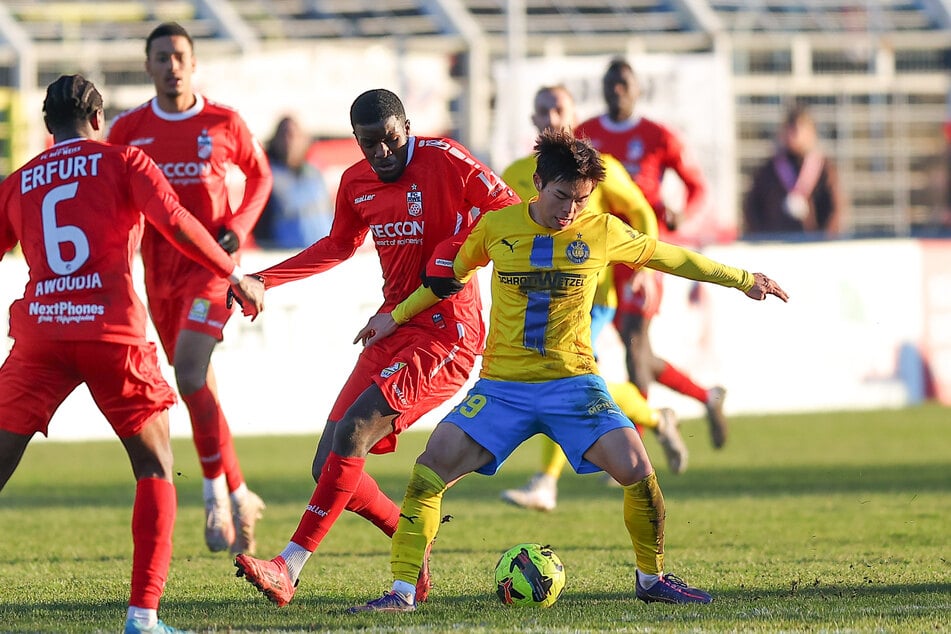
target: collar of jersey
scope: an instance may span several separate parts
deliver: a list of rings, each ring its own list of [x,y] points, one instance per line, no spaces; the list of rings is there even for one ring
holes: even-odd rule
[[[190,108],[185,111],[178,113],[171,113],[163,111],[158,105],[157,97],[153,97],[151,101],[151,108],[154,115],[161,119],[169,121],[179,121],[187,119],[197,114],[203,109],[205,102],[202,95],[195,93],[196,103]]]

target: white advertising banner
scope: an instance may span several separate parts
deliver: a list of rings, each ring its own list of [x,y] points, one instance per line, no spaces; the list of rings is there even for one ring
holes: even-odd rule
[[[724,409],[730,414],[897,407],[922,400],[926,389],[928,340],[946,346],[946,339],[924,333],[926,303],[922,244],[911,239],[803,244],[735,244],[706,250],[716,260],[769,274],[790,293],[790,303],[750,301],[737,291],[667,276],[662,308],[651,329],[655,352],[706,386],[721,384],[729,390]],[[235,434],[318,433],[359,352],[352,339],[380,304],[382,279],[374,251],[360,251],[354,258],[321,275],[268,290],[266,311],[253,323],[237,314],[228,324],[225,340],[212,356],[222,403]],[[107,438],[113,434],[84,388],[79,388],[55,414],[49,433],[55,439]],[[0,304],[7,306],[22,293],[27,271],[22,260],[10,254],[0,262]],[[624,379],[623,353],[615,332],[609,330],[597,341],[604,375],[610,379]],[[702,415],[699,404],[657,385],[650,390],[651,401],[658,406],[673,406],[683,418]],[[291,253],[251,252],[243,260],[245,271],[259,270],[282,259]],[[185,437],[190,433],[186,409],[179,403],[172,410],[172,434]],[[432,427],[461,395],[418,423],[421,428]],[[949,384],[945,365],[929,368],[935,382]],[[928,242],[928,249],[947,252],[951,243]],[[4,358],[12,342],[0,341],[0,358]],[[170,367],[162,366],[168,381],[175,380]],[[8,310],[2,310],[4,332]]]

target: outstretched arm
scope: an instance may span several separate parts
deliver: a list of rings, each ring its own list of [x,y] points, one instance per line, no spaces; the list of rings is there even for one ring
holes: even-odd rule
[[[763,300],[768,295],[774,295],[784,301],[788,301],[788,295],[778,284],[761,273],[753,273],[717,262],[697,252],[667,243],[658,241],[651,257],[646,263],[648,267],[682,277],[694,280],[714,283],[720,285],[739,289],[752,299]]]

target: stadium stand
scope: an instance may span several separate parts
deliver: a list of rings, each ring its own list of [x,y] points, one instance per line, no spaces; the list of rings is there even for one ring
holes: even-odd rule
[[[852,207],[846,226],[852,235],[910,235],[934,225],[934,174],[944,159],[947,143],[941,131],[948,118],[947,102],[951,81],[951,0],[876,0],[858,3],[840,0],[235,0],[8,0],[0,5],[0,87],[28,93],[64,72],[85,72],[106,90],[143,86],[142,39],[157,21],[178,20],[199,40],[203,58],[240,55],[256,49],[305,42],[385,40],[434,47],[451,57],[464,89],[470,69],[487,69],[475,56],[504,60],[510,43],[510,10],[524,10],[524,32],[518,40],[526,55],[537,56],[553,50],[566,55],[705,52],[728,56],[733,70],[738,192],[745,190],[752,168],[770,153],[775,127],[787,105],[794,100],[810,104],[827,148],[838,164]],[[484,126],[489,120],[462,88],[452,107],[459,116]],[[16,164],[15,151],[23,142],[0,142],[0,172]],[[15,129],[13,98],[4,99],[7,124],[0,131]],[[464,126],[458,126],[463,141],[473,147]]]

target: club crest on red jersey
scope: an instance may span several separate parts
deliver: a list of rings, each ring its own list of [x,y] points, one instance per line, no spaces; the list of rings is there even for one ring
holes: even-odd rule
[[[211,157],[212,153],[212,139],[208,133],[207,129],[203,129],[197,140],[197,154],[199,158],[205,160]]]
[[[409,215],[415,217],[419,216],[423,213],[422,202],[422,192],[418,190],[418,186],[414,183],[411,187],[411,191],[408,191],[406,196],[407,200],[407,210]]]
[[[635,138],[628,143],[627,150],[627,159],[637,161],[644,157],[644,145],[642,140]]]

